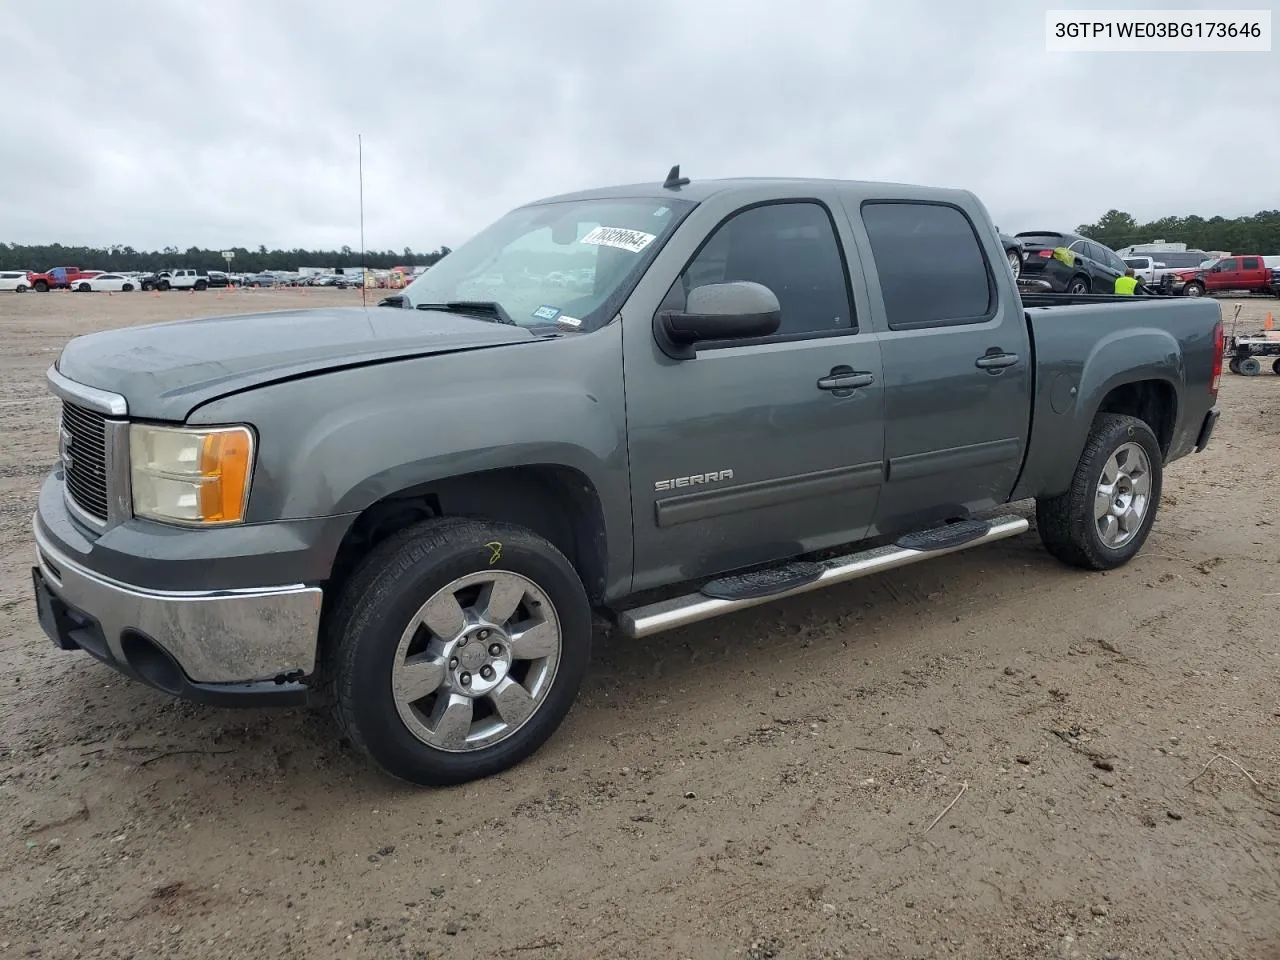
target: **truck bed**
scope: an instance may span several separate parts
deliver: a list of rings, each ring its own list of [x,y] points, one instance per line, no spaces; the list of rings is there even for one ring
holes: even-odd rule
[[[1127,392],[1129,400],[1144,395],[1161,400],[1160,408],[1169,411],[1163,429],[1158,430],[1167,463],[1193,451],[1202,421],[1215,400],[1209,390],[1215,363],[1215,329],[1221,321],[1221,306],[1210,298],[1022,293],[1021,298],[1027,320],[1036,377],[1026,460],[1012,499],[1057,495],[1065,490],[1097,409],[1106,409],[1108,398],[1117,398],[1119,389]]]

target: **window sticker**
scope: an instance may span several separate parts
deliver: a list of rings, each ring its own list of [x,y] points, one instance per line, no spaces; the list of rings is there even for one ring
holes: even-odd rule
[[[532,312],[532,316],[536,319],[550,322],[554,321],[559,317],[561,312],[559,308],[549,305],[542,305]]]
[[[633,253],[641,253],[657,236],[643,231],[632,229],[600,226],[594,229],[581,239],[581,243],[593,245],[609,246]]]

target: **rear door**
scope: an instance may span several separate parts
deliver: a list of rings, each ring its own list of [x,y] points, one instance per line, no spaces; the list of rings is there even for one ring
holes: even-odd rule
[[[654,261],[624,309],[624,356],[635,556],[635,591],[860,540],[872,522],[882,481],[883,395],[879,346],[855,308],[844,251],[850,244],[847,221],[832,215],[836,198],[824,188],[792,195],[773,187],[716,194],[699,204]],[[661,309],[682,309],[689,291],[703,284],[743,280],[761,283],[778,295],[783,323],[775,335],[754,340],[701,344],[691,359],[673,359],[662,352],[653,335],[654,316]],[[839,390],[832,379],[847,374],[862,384]]]
[[[877,509],[875,531],[895,534],[1005,503],[1020,470],[1028,429],[1032,375],[1026,319],[1011,282],[996,282],[1000,251],[974,226],[984,218],[980,207],[965,209],[945,202],[873,200],[849,212],[874,268],[866,271],[884,371],[886,481]]]
[[[1241,257],[1240,278],[1241,289],[1255,290],[1260,289],[1266,285],[1265,271],[1261,257]]]

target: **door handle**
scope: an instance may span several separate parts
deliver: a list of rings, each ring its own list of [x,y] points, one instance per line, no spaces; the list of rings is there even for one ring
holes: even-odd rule
[[[848,368],[837,368],[832,373],[817,380],[816,386],[821,390],[830,391],[843,391],[850,390],[871,385],[876,380],[871,372],[858,372]]]
[[[1018,354],[998,352],[996,353],[988,353],[976,359],[975,366],[982,369],[995,370],[1006,368],[1016,364],[1019,360]]]

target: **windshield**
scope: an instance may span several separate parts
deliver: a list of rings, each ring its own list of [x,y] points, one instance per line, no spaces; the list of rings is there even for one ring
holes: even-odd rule
[[[566,201],[532,205],[512,211],[452,251],[403,290],[404,306],[413,308],[423,304],[496,303],[516,324],[527,327],[554,326],[571,330],[591,330],[603,324],[617,310],[638,274],[693,203],[675,199],[624,198]]]

